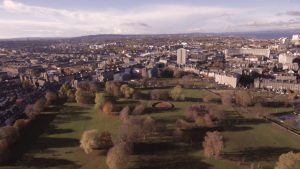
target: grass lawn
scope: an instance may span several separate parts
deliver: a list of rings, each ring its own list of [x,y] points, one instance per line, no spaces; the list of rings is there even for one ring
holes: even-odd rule
[[[131,157],[129,164],[129,169],[233,169],[244,169],[245,165],[249,166],[250,162],[263,165],[265,169],[273,169],[275,162],[280,154],[293,150],[299,150],[300,146],[300,138],[292,135],[286,131],[261,120],[249,117],[242,117],[231,107],[225,107],[218,102],[204,103],[197,101],[197,100],[208,95],[214,98],[218,98],[218,96],[206,90],[201,90],[185,89],[184,91],[186,98],[196,98],[186,102],[172,102],[175,106],[175,110],[155,112],[150,114],[156,121],[160,132],[151,137],[149,142],[142,142],[135,145],[135,153]],[[105,162],[105,152],[95,151],[87,156],[79,146],[79,140],[83,131],[90,129],[98,129],[101,131],[108,131],[112,133],[113,139],[116,142],[118,135],[119,121],[117,117],[110,116],[99,113],[94,110],[93,105],[87,106],[83,106],[73,103],[67,103],[61,110],[45,113],[54,116],[53,120],[45,129],[40,137],[28,148],[29,150],[22,157],[15,166],[0,167],[0,169],[42,168],[67,169],[81,168],[84,169],[107,169]],[[202,141],[206,130],[199,129],[186,133],[188,141],[176,142],[172,137],[172,132],[175,128],[175,123],[178,118],[184,118],[184,113],[187,108],[194,104],[205,104],[216,110],[227,110],[226,127],[221,130],[225,139],[225,147],[224,154],[222,159],[210,159],[204,157],[202,149]],[[121,100],[118,105],[135,104],[135,102],[131,101]],[[248,163],[242,163],[239,166],[237,161],[247,161]],[[149,106],[153,101],[149,101]]]
[[[70,168],[97,169],[106,169],[105,158],[105,153],[99,151],[95,151],[92,153],[87,155],[79,147],[79,140],[83,131],[90,129],[98,129],[101,131],[111,131],[114,140],[117,140],[119,121],[114,118],[116,117],[107,116],[97,112],[94,110],[93,105],[89,106],[80,106],[75,103],[68,103],[58,112],[48,112],[44,114],[54,114],[55,118],[45,130],[43,134],[32,144],[29,151],[25,153],[21,159],[17,163],[17,165],[12,168],[30,168],[34,169],[49,168],[55,168],[59,169],[62,168],[66,169]],[[10,168],[12,167],[8,166],[0,168]]]

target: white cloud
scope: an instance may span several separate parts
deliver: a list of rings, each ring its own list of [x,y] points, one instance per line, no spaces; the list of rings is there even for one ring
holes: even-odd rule
[[[144,7],[140,7],[125,10],[111,9],[99,11],[92,11],[57,9],[52,8],[28,5],[12,0],[3,0],[0,9],[0,24],[5,26],[0,27],[0,38],[6,37],[31,36],[77,36],[91,34],[114,33],[136,34],[143,33],[180,33],[196,31],[206,32],[227,31],[232,31],[239,30],[239,25],[247,25],[246,23],[251,21],[256,22],[261,20],[260,16],[246,16],[251,9],[241,9],[221,7],[211,6],[171,5],[155,5]],[[6,14],[6,16],[1,15],[1,13]],[[252,29],[252,25],[248,26]]]

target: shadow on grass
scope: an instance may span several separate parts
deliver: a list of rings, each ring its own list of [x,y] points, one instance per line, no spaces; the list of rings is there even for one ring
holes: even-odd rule
[[[128,169],[207,169],[211,167],[213,167],[212,166],[206,163],[202,162],[200,158],[196,158],[192,156],[186,155],[180,155],[180,153],[176,154],[176,152],[171,153],[173,154],[167,154],[159,156],[154,156],[145,158],[141,158],[137,161],[134,163],[136,167],[131,167]]]
[[[37,144],[34,146],[33,150],[38,150],[43,151],[52,148],[61,148],[74,147],[78,147],[79,143],[79,141],[78,139],[64,138],[56,138],[44,137],[40,137]]]
[[[27,157],[26,161],[23,161],[20,165],[24,166],[25,167],[31,168],[35,168],[39,169],[53,167],[58,168],[80,168],[80,166],[71,161],[63,159],[51,158],[43,158]]]
[[[12,154],[14,154],[14,156],[10,162],[11,163],[15,162],[16,161],[26,152],[31,149],[33,144],[35,144],[35,142],[39,136],[43,133],[44,133],[44,130],[49,127],[49,123],[55,118],[56,114],[41,114],[34,120],[32,122],[21,134],[21,135],[20,139],[16,145],[12,147]]]
[[[287,147],[282,147],[278,148],[274,147],[260,147],[256,148],[249,148],[242,151],[235,152],[231,153],[225,153],[223,156],[227,159],[233,160],[237,160],[249,162],[265,160],[263,161],[276,161],[280,155],[291,151],[299,152],[299,150],[292,149]]]

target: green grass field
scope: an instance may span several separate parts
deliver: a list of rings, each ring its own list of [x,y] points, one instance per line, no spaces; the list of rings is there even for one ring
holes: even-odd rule
[[[129,164],[129,168],[136,169],[228,169],[243,169],[253,163],[257,165],[261,165],[266,169],[272,169],[279,155],[288,151],[300,149],[300,138],[293,135],[284,130],[262,120],[248,117],[246,118],[240,115],[231,107],[225,107],[219,103],[214,102],[208,103],[191,102],[172,102],[175,106],[175,110],[158,112],[150,114],[157,122],[160,132],[155,134],[148,142],[143,142],[136,145],[135,149],[135,153],[131,158]],[[86,169],[107,169],[105,162],[105,152],[95,151],[87,155],[79,147],[79,140],[83,131],[90,129],[97,129],[101,131],[108,131],[112,133],[114,142],[118,139],[119,121],[117,116],[111,116],[99,113],[93,107],[93,105],[86,106],[82,106],[75,103],[66,103],[59,111],[45,112],[45,114],[53,116],[53,119],[45,129],[42,135],[34,141],[32,143],[24,154],[18,161],[16,165],[0,167],[0,169],[23,168],[42,169],[40,168],[69,169],[79,168]],[[217,110],[226,110],[228,115],[226,119],[226,127],[222,130],[225,140],[225,147],[224,154],[222,159],[209,159],[204,157],[202,150],[202,142],[205,131],[201,130],[196,130],[187,134],[188,141],[180,142],[175,142],[171,136],[175,127],[175,123],[178,118],[184,118],[184,113],[187,107],[194,104],[205,104]],[[187,98],[200,98],[209,95],[213,98],[219,97],[206,90],[195,90],[189,89],[184,91]],[[124,99],[119,105],[126,105]],[[127,102],[133,105],[134,102]]]

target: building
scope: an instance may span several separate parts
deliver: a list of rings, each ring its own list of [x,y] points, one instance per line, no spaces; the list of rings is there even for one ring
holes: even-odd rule
[[[293,34],[292,39],[291,41],[296,45],[300,45],[300,35],[294,35]]]
[[[293,63],[294,59],[298,56],[296,56],[290,53],[283,53],[281,54],[280,54],[278,58],[278,62],[284,64],[289,64]]]
[[[263,56],[269,58],[270,56],[270,49],[262,49],[246,48],[241,48],[239,49],[227,49],[224,51],[225,57],[226,58],[232,57],[233,56],[250,55],[259,56]]]
[[[216,83],[229,86],[233,88],[236,88],[238,83],[239,77],[238,75],[232,75],[220,73],[216,73],[215,76],[215,81]]]
[[[187,54],[187,50],[183,48],[179,49],[177,51],[177,64],[180,65],[185,65],[186,64]]]
[[[287,90],[296,91],[300,91],[300,83],[298,83],[295,81],[282,81],[267,79],[255,79],[254,83],[254,87],[257,88],[263,89],[278,90]]]

